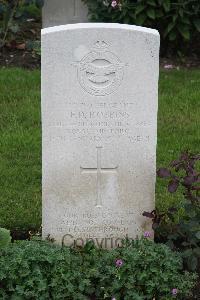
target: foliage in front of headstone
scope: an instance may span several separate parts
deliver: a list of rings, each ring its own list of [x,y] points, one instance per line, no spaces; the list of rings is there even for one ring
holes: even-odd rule
[[[187,45],[189,41],[196,38],[200,31],[200,0],[178,0],[174,1],[170,0],[141,0],[137,1],[131,0],[84,0],[82,1],[88,5],[90,20],[96,22],[115,22],[120,23],[133,24],[158,29],[161,35],[161,38],[163,49],[172,48],[175,50],[183,51],[185,49],[180,49],[184,44]]]
[[[22,29],[22,27],[26,25],[28,19],[34,18],[40,15],[40,9],[42,6],[44,1],[42,0],[0,0],[0,48],[4,46],[7,42],[11,42],[13,45],[16,44],[16,38],[17,34],[19,35]],[[23,49],[20,46],[19,47],[19,49]]]
[[[10,241],[11,243],[11,238],[10,231],[6,229],[2,228],[0,228],[0,250],[9,245]]]
[[[168,190],[170,193],[174,193],[179,189],[183,192],[184,198],[184,203],[181,202],[178,207],[170,207],[167,212],[161,212],[157,210],[150,213],[146,212],[142,215],[153,219],[153,229],[155,229],[157,237],[161,240],[164,241],[173,249],[181,251],[185,262],[187,266],[190,270],[196,270],[200,261],[200,167],[199,163],[200,159],[200,154],[193,154],[189,152],[184,152],[178,159],[171,162],[169,168],[161,168],[157,171],[157,175],[161,178],[168,179]],[[176,212],[183,211],[178,224],[176,221]]]
[[[125,241],[124,247],[110,250],[97,249],[90,241],[84,248],[75,249],[64,247],[63,248],[44,242],[19,242],[13,244],[2,252],[0,258],[0,295],[1,299],[39,299],[43,300],[48,299],[62,299],[79,300],[90,299],[143,300],[150,299],[169,300],[175,298],[184,300],[196,283],[197,275],[182,270],[182,259],[179,254],[171,251],[167,246],[160,244],[156,244],[147,238],[142,238],[141,240],[129,241]]]

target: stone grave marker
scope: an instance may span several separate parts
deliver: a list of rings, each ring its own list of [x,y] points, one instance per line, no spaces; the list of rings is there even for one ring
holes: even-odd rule
[[[154,210],[154,197],[156,172],[157,112],[159,61],[159,35],[156,30],[127,25],[111,24],[85,23],[47,28],[42,30],[42,117],[43,139],[43,237],[51,236],[58,242],[67,245],[84,245],[87,240],[93,240],[97,246],[107,248],[117,247],[125,237],[134,238],[141,235],[151,228],[151,222],[142,216],[143,211]]]
[[[88,10],[86,5],[80,0],[45,0],[42,12],[43,24],[43,28],[49,27],[66,24],[80,23],[87,22],[88,20]]]

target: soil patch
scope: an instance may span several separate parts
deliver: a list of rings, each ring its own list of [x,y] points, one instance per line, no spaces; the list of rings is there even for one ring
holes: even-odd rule
[[[4,47],[0,53],[0,67],[20,67],[32,70],[33,69],[41,68],[40,67],[40,56],[33,53],[32,51],[15,49],[11,48]]]

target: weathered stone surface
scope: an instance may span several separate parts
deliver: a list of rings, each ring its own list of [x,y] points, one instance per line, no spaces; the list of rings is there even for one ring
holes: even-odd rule
[[[88,15],[88,10],[86,5],[80,0],[45,0],[42,14],[43,16],[43,28],[48,27],[50,27],[60,25],[78,23],[87,22],[88,20],[87,13]]]
[[[150,228],[150,222],[142,216],[144,210],[152,210],[154,206],[155,172],[156,164],[158,75],[159,65],[159,33],[154,30],[135,26],[101,23],[103,24],[81,24],[61,26],[42,30],[42,113],[43,135],[43,238],[50,234],[59,243],[63,240],[66,245],[72,245],[74,240],[80,245],[89,239],[93,239],[97,245],[108,248],[116,247],[124,236],[134,238]]]

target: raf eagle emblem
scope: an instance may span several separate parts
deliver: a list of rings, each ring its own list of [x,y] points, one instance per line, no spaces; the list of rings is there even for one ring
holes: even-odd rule
[[[123,78],[125,64],[123,64],[117,56],[113,53],[108,50],[108,45],[104,42],[98,41],[95,45],[91,52],[90,52],[85,56],[82,59],[77,65],[78,69],[78,76],[79,82],[83,89],[87,92],[93,95],[100,96],[104,96],[110,94],[116,90],[120,85]]]

